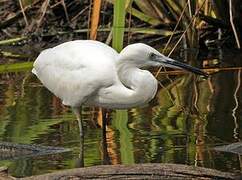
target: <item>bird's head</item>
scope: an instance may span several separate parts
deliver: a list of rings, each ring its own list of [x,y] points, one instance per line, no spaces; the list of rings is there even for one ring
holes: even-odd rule
[[[146,67],[153,66],[155,67],[160,66],[186,70],[200,75],[207,76],[209,75],[205,72],[199,69],[175,60],[165,56],[153,48],[145,44],[141,43],[136,43],[127,46],[121,51],[120,56],[121,61],[124,60],[128,63],[137,67]]]

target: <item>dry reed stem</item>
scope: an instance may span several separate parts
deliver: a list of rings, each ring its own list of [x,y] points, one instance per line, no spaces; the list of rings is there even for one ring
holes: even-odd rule
[[[71,19],[71,22],[75,21],[78,17],[88,9],[89,9],[89,6],[86,7],[82,10],[76,15]]]
[[[169,58],[170,56],[174,51],[182,39],[185,34],[188,30],[191,25],[198,14],[200,10],[203,6],[206,0],[204,0],[202,4],[196,11],[193,17],[185,30],[175,45],[168,55]],[[162,67],[160,67],[157,72],[155,76],[156,78],[158,75],[161,71]]]
[[[37,22],[39,22],[37,24],[37,28],[39,28],[45,15],[47,8],[49,4],[49,1],[51,0],[45,0],[41,7],[42,14],[40,18]]]
[[[61,0],[61,3],[64,9],[64,14],[65,12],[66,19],[70,25],[70,21],[69,17],[65,3],[65,1],[63,0]]]
[[[235,38],[236,40],[237,46],[240,50],[240,44],[237,32],[233,21],[233,15],[232,4],[232,0],[229,0],[229,7],[230,21],[233,31]]]
[[[188,9],[190,18],[192,18],[191,4],[191,0],[189,0],[187,1],[188,5]]]
[[[180,22],[185,12],[187,6],[189,2],[189,0],[187,0],[187,1],[184,8],[183,9],[183,10],[174,29],[172,34],[169,38],[162,52],[163,53],[164,53],[172,39],[173,36],[176,30],[177,29]],[[169,77],[168,75],[165,67],[163,67],[166,77],[171,83],[173,82]],[[162,66],[161,66],[156,73],[155,77],[157,78],[159,73],[161,72]],[[161,83],[158,84],[161,85]]]
[[[175,45],[168,55],[168,57],[172,54],[182,39],[185,34],[188,30],[198,14],[200,10],[203,6],[206,1],[207,0],[204,0],[202,4],[196,11],[193,17],[185,30]]]
[[[62,3],[63,2],[59,2],[55,3],[55,4],[50,6],[51,9],[54,8]]]
[[[206,0],[204,0],[202,4],[196,11],[193,17],[185,30],[175,45],[168,55],[169,58],[170,56],[174,51],[182,39],[183,37],[186,33],[191,25],[198,14],[200,10],[203,6]],[[160,67],[156,73],[155,77],[159,76],[158,75],[161,71],[162,67]]]
[[[168,40],[165,46],[165,47],[162,52],[164,53],[164,52],[168,46],[171,41],[172,38],[182,18],[185,12],[186,8],[188,5],[190,1],[188,0],[187,1],[184,8],[183,9],[183,10],[174,29],[172,34]],[[165,67],[163,67],[165,74],[166,78],[172,83],[173,83],[172,79],[170,79]],[[178,89],[176,85],[175,84],[175,88],[177,92],[178,97],[178,101],[180,102],[180,98]],[[157,77],[160,72],[161,72],[162,66],[161,66],[156,73],[155,77]],[[161,85],[161,83],[158,84]],[[170,56],[169,54],[168,57]]]
[[[90,39],[95,40],[96,40],[97,36],[98,25],[99,23],[100,15],[101,5],[102,1],[100,0],[93,0],[91,4],[93,3],[93,4],[90,16],[91,16],[90,22],[91,20],[90,35]],[[100,127],[105,128],[107,128],[105,127],[107,126],[103,127],[103,123],[104,119],[103,118],[103,114],[105,113],[105,109],[104,111],[100,106],[98,109],[98,111],[97,122]]]
[[[209,0],[206,0],[204,11],[204,15],[206,15],[206,17],[209,13]]]
[[[151,7],[153,7],[154,10],[156,14],[157,14],[161,21],[163,20],[165,23],[166,19],[163,14],[159,11],[158,7],[154,4],[155,3],[151,1],[150,3]]]
[[[162,52],[163,53],[164,53],[172,39],[174,34],[175,34],[175,30],[176,31],[181,20],[183,16],[185,11],[188,4],[188,1],[190,0],[187,0],[187,1],[184,8],[183,9],[183,10],[178,20],[178,22],[177,22],[172,34],[169,38]]]
[[[21,11],[23,15],[26,26],[28,26],[29,25],[25,12],[22,2],[22,0],[19,0],[19,4],[20,4]]]
[[[110,44],[112,40],[113,32],[112,28],[111,31],[110,31],[108,36],[105,42],[105,44],[110,45]]]
[[[90,38],[91,39],[96,39],[97,35],[97,32],[99,21],[100,16],[101,4],[102,1],[100,0],[94,0],[93,3],[92,15],[91,20]]]
[[[187,0],[187,1],[184,8],[183,9],[183,10],[179,18],[177,23],[176,24],[175,28],[173,30],[172,34],[169,38],[162,52],[163,53],[164,53],[170,43],[172,39],[174,34],[175,34],[175,30],[176,31],[181,20],[184,14],[186,8],[188,4],[189,0]],[[155,76],[156,78],[158,75],[161,71],[162,67],[160,67],[157,72]],[[166,73],[166,69],[164,66],[164,70]],[[170,78],[168,77],[167,77],[168,79]]]

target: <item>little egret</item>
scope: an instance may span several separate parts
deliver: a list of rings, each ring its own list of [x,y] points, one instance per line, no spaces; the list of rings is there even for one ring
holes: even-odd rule
[[[132,44],[127,46],[119,53],[107,45],[98,41],[88,40],[76,40],[61,44],[55,47],[42,51],[34,63],[34,67],[32,71],[49,90],[62,100],[63,105],[71,106],[77,118],[80,130],[80,135],[83,136],[83,132],[82,121],[80,115],[80,105],[97,106],[106,108],[121,109],[135,107],[148,103],[155,95],[157,91],[157,80],[150,72],[141,68],[149,66],[161,66],[182,69],[201,75],[208,76],[205,72],[199,69],[172,59],[165,56],[153,48],[145,44],[141,43]]]

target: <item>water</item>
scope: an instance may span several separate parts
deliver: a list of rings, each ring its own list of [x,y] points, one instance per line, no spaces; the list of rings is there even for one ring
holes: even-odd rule
[[[0,141],[62,147],[71,148],[71,152],[51,155],[0,161],[0,166],[8,166],[11,175],[21,177],[52,172],[57,170],[74,168],[82,165],[89,166],[104,164],[164,163],[178,163],[205,167],[232,172],[240,172],[242,167],[242,156],[232,153],[215,151],[213,147],[240,141],[242,136],[241,129],[242,125],[241,118],[242,101],[241,86],[241,69],[237,69],[223,70],[215,69],[215,73],[207,80],[188,74],[171,75],[170,80],[161,75],[159,76],[164,88],[160,88],[155,98],[148,106],[121,111],[109,111],[106,140],[103,140],[102,133],[98,120],[98,109],[83,107],[83,113],[85,134],[84,147],[84,161],[80,155],[80,142],[78,126],[75,117],[69,108],[62,105],[60,101],[44,88],[38,80],[28,71],[13,73],[0,73]],[[219,60],[226,66],[237,66],[241,60],[241,55],[235,56],[231,59],[232,55]]]

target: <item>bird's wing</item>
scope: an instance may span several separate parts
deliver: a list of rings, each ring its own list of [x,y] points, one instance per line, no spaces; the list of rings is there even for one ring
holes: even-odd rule
[[[87,100],[89,96],[93,96],[101,88],[111,86],[115,82],[117,77],[116,72],[115,65],[115,61],[118,55],[117,52],[108,46],[99,42],[93,41],[83,41],[71,41],[60,45],[50,49],[45,50],[39,55],[34,64],[33,72],[49,90],[62,99],[65,105],[75,106],[79,106]]]

